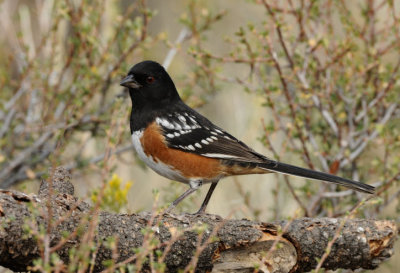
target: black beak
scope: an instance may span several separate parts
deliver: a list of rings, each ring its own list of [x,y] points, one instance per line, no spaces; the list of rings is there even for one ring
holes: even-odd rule
[[[141,86],[135,79],[133,75],[128,75],[123,79],[121,80],[120,85],[128,88],[132,88],[135,89],[141,87]]]

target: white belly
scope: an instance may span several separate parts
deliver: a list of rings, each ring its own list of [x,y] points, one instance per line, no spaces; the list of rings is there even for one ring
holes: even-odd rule
[[[149,167],[159,174],[169,179],[185,183],[189,183],[189,180],[182,176],[180,172],[161,162],[155,162],[152,157],[148,157],[144,152],[140,140],[143,134],[142,130],[138,131],[136,131],[132,133],[132,139],[133,145],[137,153],[139,158]]]

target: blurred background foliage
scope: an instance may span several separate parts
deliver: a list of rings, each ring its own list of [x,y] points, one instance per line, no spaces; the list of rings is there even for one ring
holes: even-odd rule
[[[176,0],[172,1],[4,0],[0,2],[0,160],[0,188],[14,187],[35,192],[48,167],[62,165],[72,170],[76,190],[80,196],[88,196],[117,173],[123,181],[133,180],[125,210],[132,212],[151,209],[153,201],[152,189],[159,189],[161,197],[160,205],[167,204],[185,190],[185,185],[169,181],[148,170],[135,157],[130,143],[129,124],[130,100],[118,83],[132,65],[145,59],[157,60],[167,68],[184,100],[190,105],[260,152],[285,162],[307,167],[362,181],[378,187],[378,195],[353,213],[359,217],[399,219],[400,137],[400,55],[400,1],[381,0],[355,1],[333,0],[315,1],[297,0],[273,1],[222,1]],[[265,221],[290,217],[342,217],[367,197],[336,186],[279,175],[230,177],[220,183],[209,205],[208,212],[233,217],[243,217]],[[204,189],[180,206],[177,211],[193,211],[200,206],[206,190]],[[376,271],[396,272],[396,258]]]

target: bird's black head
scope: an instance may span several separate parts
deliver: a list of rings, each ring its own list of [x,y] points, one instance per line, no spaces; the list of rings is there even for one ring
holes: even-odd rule
[[[172,80],[166,71],[159,63],[152,61],[143,61],[133,66],[128,73],[128,74],[120,83],[120,85],[127,87],[129,90],[133,105],[137,107],[156,106],[167,105],[175,101],[180,99],[174,84]]]

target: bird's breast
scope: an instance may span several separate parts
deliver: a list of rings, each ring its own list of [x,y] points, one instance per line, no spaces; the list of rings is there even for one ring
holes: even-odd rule
[[[144,161],[147,165],[159,174],[170,179],[186,183],[192,180],[202,179],[205,183],[209,182],[213,182],[220,179],[223,175],[223,170],[220,160],[216,159],[208,158],[195,154],[182,151],[177,149],[169,148],[166,144],[165,139],[156,123],[154,122],[144,130],[140,130],[132,132],[132,139],[134,147],[140,159]]]

